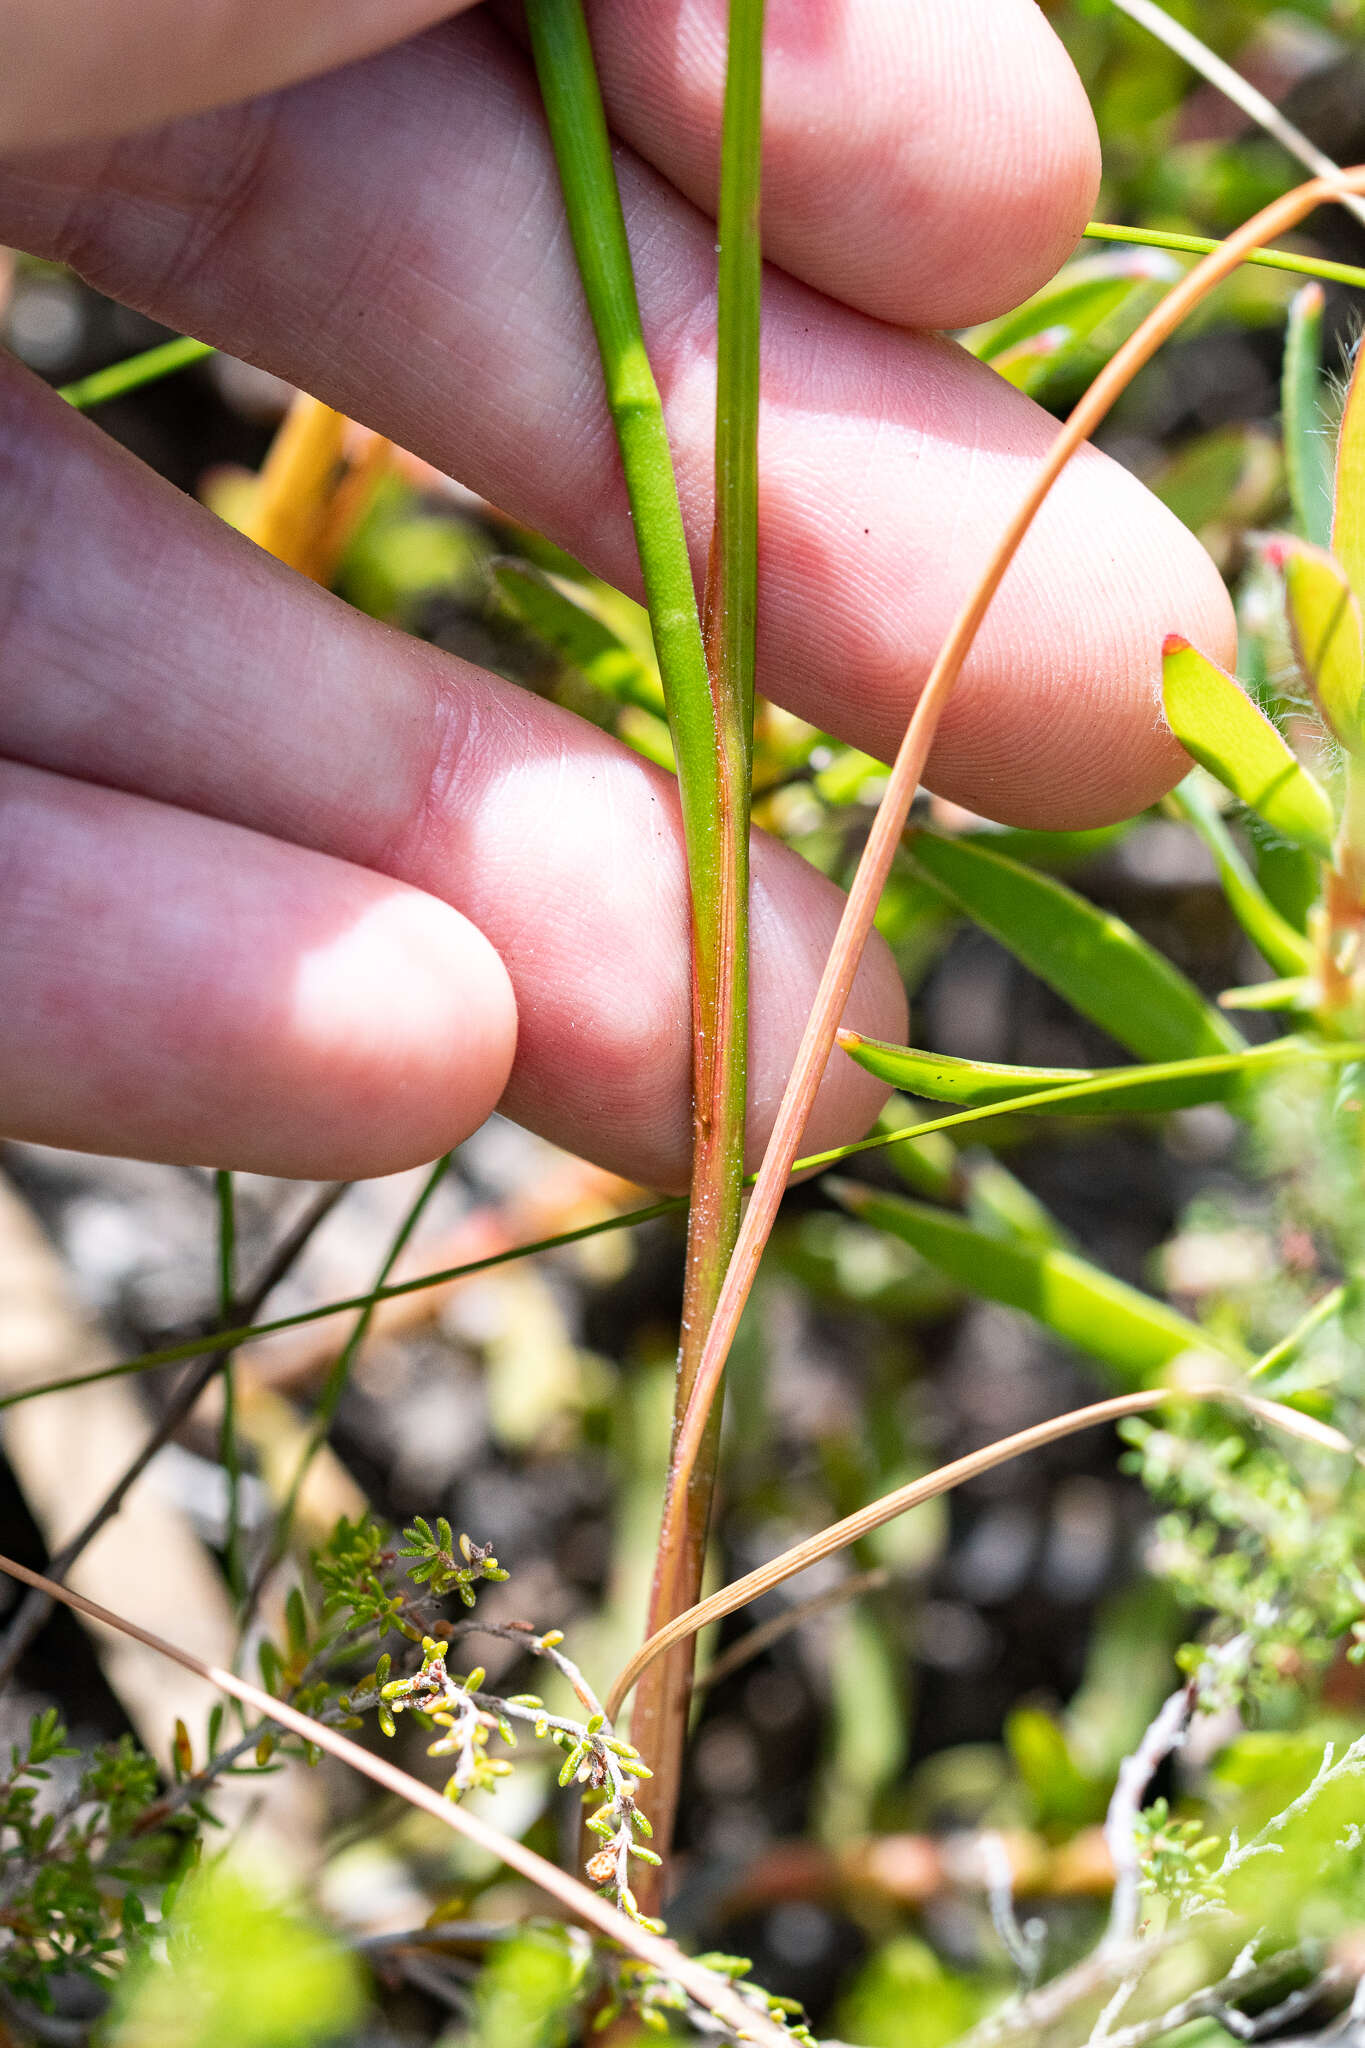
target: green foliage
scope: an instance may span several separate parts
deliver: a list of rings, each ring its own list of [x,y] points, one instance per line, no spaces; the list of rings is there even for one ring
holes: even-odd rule
[[[1163,698],[1167,721],[1188,752],[1235,796],[1288,842],[1306,846],[1328,860],[1336,828],[1333,808],[1325,792],[1237,682],[1177,635],[1166,641],[1163,663]]]
[[[1230,1677],[1225,1670],[1216,1683],[1231,1699],[1260,1698],[1321,1673],[1343,1646],[1358,1644],[1365,1633],[1365,1548],[1360,1531],[1365,1474],[1342,1460],[1304,1450],[1302,1466],[1219,1417],[1218,1422],[1189,1413],[1160,1424],[1133,1417],[1120,1427],[1133,1449],[1125,1461],[1158,1500],[1171,1504],[1153,1532],[1149,1566],[1171,1585],[1194,1613],[1215,1615],[1215,1635],[1238,1640],[1239,1652]],[[1193,1644],[1180,1654],[1185,1669],[1199,1672],[1205,1663],[1205,1650]]]
[[[1163,1113],[1204,1103],[1233,1099],[1257,1076],[1281,1063],[1313,1056],[1311,1047],[1288,1038],[1235,1054],[1106,1070],[1029,1068],[927,1053],[841,1032],[840,1046],[862,1067],[912,1094],[971,1107],[1027,1107],[1035,1113],[1085,1115]]]
[[[539,1923],[525,1928],[510,1941],[495,1945],[478,1982],[472,2048],[558,2048],[569,2039],[569,2026],[584,1992],[591,1946],[577,1931]]]
[[[944,2048],[975,2024],[989,2001],[993,1987],[948,1968],[921,1938],[901,1934],[881,1947],[862,1970],[845,1996],[835,2021],[842,2034],[868,2048]]]
[[[358,1964],[320,1925],[255,1887],[241,1872],[219,1861],[198,1872],[184,1888],[164,1929],[165,1956],[146,1956],[126,1979],[108,2036],[109,2048],[175,2048],[192,2040],[196,2048],[314,2048],[337,2039],[360,2019],[365,2000]]]
[[[926,1259],[974,1293],[1029,1313],[1060,1338],[1103,1363],[1124,1384],[1145,1384],[1183,1354],[1222,1348],[1208,1334],[1162,1302],[1145,1295],[1064,1249],[1033,1243],[1003,1241],[942,1210],[844,1182],[826,1184],[852,1213],[911,1244]]]
[[[9,1772],[0,1785],[0,1986],[45,2010],[51,2007],[53,1982],[74,1973],[102,1983],[113,1979],[146,1942],[149,1915],[163,1908],[194,1849],[197,1822],[192,1815],[174,1812],[163,1796],[157,1765],[128,1738],[87,1755],[76,1770],[66,1770],[81,1754],[70,1742],[54,1708],[32,1718],[27,1744],[11,1747]]]
[[[1311,283],[1296,293],[1288,315],[1282,384],[1282,401],[1286,472],[1291,502],[1300,534],[1312,544],[1325,547],[1330,544],[1333,490],[1332,443],[1326,420],[1327,396],[1322,372],[1325,295],[1320,284]]]
[[[466,1534],[459,1537],[457,1557],[451,1524],[443,1517],[438,1520],[435,1531],[421,1516],[405,1533],[406,1541],[398,1550],[397,1556],[419,1560],[407,1570],[412,1582],[426,1585],[434,1598],[442,1599],[454,1591],[466,1607],[473,1608],[477,1602],[473,1587],[482,1582],[504,1582],[510,1575],[499,1566],[491,1545],[479,1547]]]
[[[1241,1037],[1176,969],[1117,917],[1100,911],[1069,887],[977,844],[919,833],[908,837],[912,864],[958,909],[994,937],[1049,986],[1136,1055],[1150,1061],[1168,1061],[1241,1049]]]

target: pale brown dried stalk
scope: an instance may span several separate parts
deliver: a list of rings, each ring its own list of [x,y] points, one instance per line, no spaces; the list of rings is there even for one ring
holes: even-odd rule
[[[897,1489],[793,1547],[687,1610],[647,1640],[622,1670],[608,1695],[607,1714],[613,1721],[632,1688],[651,1663],[671,1647],[767,1593],[780,1584],[928,1500],[940,1496],[991,1469],[1072,1434],[1177,1400],[1222,1401],[1241,1408],[1267,1425],[1332,1452],[1361,1457],[1346,1435],[1286,1405],[1263,1399],[1232,1385],[1214,1383],[1145,1389],[1110,1398],[1041,1422],[949,1463]]]
[[[673,1943],[637,1924],[599,1895],[528,1848],[381,1757],[375,1756],[340,1732],[301,1712],[226,1669],[212,1666],[182,1648],[0,1554],[0,1572],[103,1625],[143,1643],[319,1749],[325,1750],[381,1787],[463,1836],[553,1897],[565,1911],[681,1986],[687,1994],[741,2036],[770,2048],[791,2048],[790,2036],[767,2015],[740,1997],[730,1984],[685,1955]]]

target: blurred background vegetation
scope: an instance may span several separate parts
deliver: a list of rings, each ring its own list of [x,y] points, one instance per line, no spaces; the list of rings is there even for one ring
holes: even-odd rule
[[[1310,1783],[1330,1740],[1346,1755],[1365,1727],[1365,1685],[1349,1657],[1360,1546],[1355,1492],[1229,1428],[1168,1423],[1077,1436],[927,1505],[736,1617],[705,1643],[670,1929],[687,1945],[749,1957],[758,1982],[803,2001],[816,2034],[876,2048],[941,2048],[1025,1985],[1093,1952],[1114,1880],[1101,1829],[1118,1769],[1179,1679],[1179,1646],[1271,1602],[1258,1673],[1159,1776],[1149,1845],[1163,1913]],[[0,1806],[0,2039],[135,2044],[464,2043],[523,2048],[577,2037],[583,1944],[538,1922],[547,1903],[427,1822],[336,1770],[247,1753],[209,1791],[193,1774],[241,1732],[229,1718],[206,1730],[207,1694],[58,1614],[29,1643],[0,1702],[0,1732],[19,1747]],[[494,1548],[512,1578],[480,1592],[481,1614],[560,1630],[601,1687],[637,1641],[662,1482],[681,1271],[681,1219],[673,1215],[407,1297],[374,1315],[342,1386],[328,1380],[350,1328],[342,1317],[246,1346],[235,1363],[245,1551],[259,1555],[319,1408],[337,1398],[243,1656],[254,1668],[264,1631],[290,1656],[289,1587],[308,1589],[296,1647],[307,1662],[322,1601],[306,1558],[342,1517],[439,1518]],[[1116,1370],[1002,1304],[971,1298],[914,1250],[858,1219],[816,1182],[789,1198],[730,1369],[717,1583],[943,1460],[1114,1388]],[[1248,1132],[1217,1105],[1152,1119],[987,1125],[982,1142],[887,1155],[866,1177],[960,1203],[980,1227],[1056,1238],[1253,1352],[1272,1342],[1363,1244],[1357,1153],[1322,1132],[1319,1105],[1279,1102]],[[336,454],[363,483],[319,573],[360,609],[555,698],[666,764],[668,740],[642,614],[450,480],[345,428]],[[10,1145],[0,1155],[0,1372],[8,1386],[89,1367],[212,1323],[219,1305],[213,1176]],[[1102,437],[1203,538],[1241,598],[1249,681],[1275,680],[1255,534],[1289,523],[1279,384],[1292,277],[1245,268],[1137,382]],[[1299,176],[1281,148],[1107,0],[1047,6],[1090,91],[1106,147],[1102,221],[1220,236]],[[119,1525],[90,1549],[77,1584],[217,1657],[232,1654],[220,1390],[213,1386],[157,1453]],[[881,914],[913,995],[916,1044],[977,1059],[1085,1066],[1113,1059],[1113,1044],[905,865]],[[1165,812],[1093,835],[990,835],[1127,921],[1208,993],[1267,973],[1230,913],[1201,838]],[[454,1157],[396,1271],[446,1269],[632,1209],[641,1195],[496,1119]],[[100,407],[98,423],[176,483],[248,529],[289,391],[249,366],[217,356]],[[1356,0],[1188,0],[1171,8],[1342,163],[1365,159],[1365,7]],[[12,1411],[0,1548],[38,1567],[167,1410],[176,1376],[162,1373]],[[1260,1910],[1306,1948],[1282,2032],[1331,2031],[1363,1965],[1358,1864],[1351,1778],[1327,1792]],[[1092,244],[1045,322],[964,337],[1046,405],[1062,412],[1185,259]],[[759,708],[756,816],[831,875],[848,877],[880,788],[881,767],[769,706]],[[61,385],[164,337],[63,271],[16,256],[7,275],[5,342]],[[368,1288],[422,1174],[344,1191],[269,1301],[279,1315]],[[571,1858],[574,1823],[551,1766],[528,1751],[501,1789],[470,1795],[553,1859]],[[237,1176],[237,1272],[251,1276],[325,1191]],[[1325,1338],[1303,1384],[1332,1383],[1336,1417],[1365,1394],[1350,1324]],[[1359,293],[1327,287],[1325,364],[1341,384],[1360,328]],[[1365,229],[1331,211],[1293,246],[1365,264]],[[1268,893],[1291,909],[1299,879],[1283,849],[1247,842]],[[481,1642],[493,1691],[533,1685],[515,1641]],[[423,1735],[400,1723],[400,1756],[437,1783]],[[1235,2038],[1232,2019],[1194,2013],[1184,2038]],[[974,834],[981,822],[929,803],[933,823]],[[168,1911],[174,1935],[148,1945],[142,1919]]]

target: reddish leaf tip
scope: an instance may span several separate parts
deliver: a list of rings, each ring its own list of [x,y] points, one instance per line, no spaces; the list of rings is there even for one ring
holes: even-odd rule
[[[1169,658],[1190,650],[1191,644],[1186,637],[1178,633],[1171,633],[1165,636],[1162,645],[1163,660]]]

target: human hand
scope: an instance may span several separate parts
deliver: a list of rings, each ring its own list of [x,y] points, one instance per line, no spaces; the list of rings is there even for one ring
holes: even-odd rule
[[[0,1130],[42,1142],[315,1176],[379,1173],[437,1155],[500,1106],[553,1139],[647,1184],[682,1184],[690,1146],[686,890],[673,785],[603,734],[538,699],[366,619],[275,563],[150,475],[13,365],[4,368],[0,434],[0,927]],[[515,36],[485,7],[309,83],[287,84],[449,13],[449,0],[226,0],[208,9],[137,0],[101,12],[60,0],[9,0],[0,149],[0,240],[70,263],[103,291],[285,376],[431,460],[622,585],[637,587],[632,534],[534,85]],[[1046,415],[930,329],[986,318],[1025,297],[1071,252],[1095,191],[1097,144],[1079,84],[1031,0],[771,0],[765,134],[765,298],[759,687],[854,744],[890,757],[944,630],[1054,430]],[[1156,714],[1160,640],[1173,629],[1227,659],[1233,630],[1222,584],[1188,533],[1117,467],[1089,452],[1065,474],[1008,577],[943,722],[931,786],[1003,821],[1073,828],[1130,813],[1170,786],[1184,761]],[[723,75],[725,0],[599,0],[591,12],[653,351],[697,561],[709,535],[714,263],[711,206]],[[759,836],[754,868],[752,1141],[762,1144],[837,915],[838,893],[798,858]],[[837,1054],[808,1135],[812,1150],[858,1135],[882,1091]],[[878,1036],[902,1036],[904,996],[880,946],[866,957],[848,1020]]]

